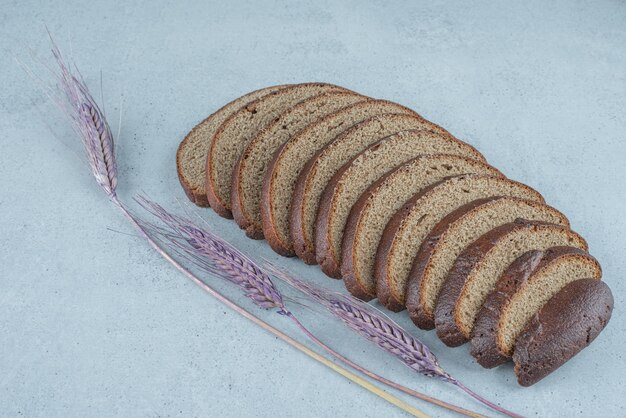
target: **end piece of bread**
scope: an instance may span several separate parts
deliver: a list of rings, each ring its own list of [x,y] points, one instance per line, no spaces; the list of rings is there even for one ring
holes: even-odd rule
[[[599,263],[585,251],[572,247],[553,247],[543,251],[534,250],[522,255],[510,265],[498,281],[495,288],[487,297],[478,315],[472,332],[471,353],[483,367],[490,368],[495,367],[509,360],[513,352],[515,340],[530,319],[548,300],[569,283],[584,278],[600,279],[602,274]]]
[[[611,317],[614,300],[609,287],[602,281],[591,279],[581,279],[568,284],[549,300],[529,322],[517,339],[513,356],[518,383],[523,386],[533,385],[554,371],[589,345],[606,326]]]

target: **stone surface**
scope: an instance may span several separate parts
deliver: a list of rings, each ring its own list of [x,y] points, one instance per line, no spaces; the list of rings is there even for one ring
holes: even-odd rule
[[[38,61],[50,62],[45,24],[68,55],[71,50],[90,87],[98,93],[101,69],[106,107],[115,132],[122,100],[123,120],[119,142],[120,194],[125,200],[142,191],[172,209],[187,201],[176,179],[174,156],[177,145],[190,128],[227,101],[251,90],[276,83],[319,81],[337,83],[371,96],[393,100],[411,107],[473,145],[508,176],[539,189],[550,203],[564,212],[603,265],[605,279],[614,292],[616,308],[611,323],[595,342],[560,370],[529,389],[518,387],[510,364],[488,372],[474,362],[467,348],[446,349],[433,333],[414,329],[405,313],[391,315],[430,346],[450,372],[482,394],[526,416],[624,416],[623,390],[626,335],[624,311],[626,235],[626,140],[626,3],[611,1],[495,2],[336,2],[220,2],[110,1],[106,2],[5,0],[0,8],[0,126],[2,150],[0,166],[0,415],[38,417],[91,416],[202,416],[237,417],[404,416],[397,409],[320,366],[222,306],[179,275],[137,238],[89,177],[74,136],[65,120],[15,61],[15,57],[46,76]],[[490,412],[445,385],[417,375],[329,320],[306,314],[305,319],[339,350],[411,387],[484,413]],[[267,257],[317,282],[342,291],[342,283],[326,279],[317,268],[276,256],[263,241],[250,241],[232,222],[221,219],[209,210],[191,208],[228,240],[256,258]],[[272,312],[258,314],[292,333],[297,331]],[[450,416],[445,411],[414,400],[414,405],[434,416]],[[226,284],[217,286],[257,313]]]

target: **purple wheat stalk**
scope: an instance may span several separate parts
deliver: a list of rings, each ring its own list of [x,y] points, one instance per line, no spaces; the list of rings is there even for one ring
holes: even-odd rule
[[[446,372],[439,364],[437,359],[427,346],[413,336],[379,310],[368,304],[349,295],[333,292],[296,278],[267,261],[264,267],[270,273],[284,281],[319,303],[351,329],[396,357],[407,366],[416,372],[429,377],[433,377],[456,386],[477,400],[496,411],[511,417],[522,417],[497,405],[477,394]]]

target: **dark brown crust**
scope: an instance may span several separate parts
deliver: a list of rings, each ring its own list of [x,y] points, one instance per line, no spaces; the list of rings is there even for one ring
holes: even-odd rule
[[[590,344],[606,326],[610,319],[614,302],[610,289],[603,281],[591,279],[581,279],[568,284],[549,300],[529,322],[516,341],[516,346],[513,356],[518,383],[523,386],[530,386],[547,376]]]
[[[469,274],[475,265],[479,264],[483,258],[499,241],[502,237],[515,230],[522,229],[534,229],[544,226],[548,226],[569,231],[569,228],[544,222],[519,219],[514,222],[495,228],[477,240],[467,248],[463,252],[456,260],[439,294],[435,309],[435,324],[438,337],[447,345],[453,347],[464,344],[468,340],[461,330],[457,327],[455,315],[455,306]],[[578,237],[574,232],[570,231],[572,235]]]
[[[333,91],[313,96],[300,102],[281,114],[275,121],[264,127],[248,145],[236,163],[233,174],[231,192],[231,209],[234,219],[241,229],[245,230],[247,236],[253,239],[263,239],[264,235],[262,225],[256,225],[250,221],[249,217],[245,210],[244,205],[241,199],[243,195],[242,186],[242,168],[250,153],[250,148],[255,141],[260,135],[264,135],[275,123],[281,119],[284,114],[306,104],[312,100],[317,100],[321,97],[353,96],[362,98],[362,100],[366,100],[367,98],[349,90],[345,89],[345,91]]]
[[[299,258],[305,263],[311,265],[317,264],[315,252],[310,250],[304,238],[303,229],[304,229],[302,207],[305,194],[305,186],[315,161],[320,154],[326,147],[321,148],[323,149],[317,151],[312,158],[308,160],[299,176],[298,177],[292,197],[292,203],[290,219],[290,233],[293,241],[294,251]]]
[[[435,132],[448,136],[453,139],[458,140],[444,129],[417,114],[413,115],[404,113],[395,113],[392,112],[374,116],[354,125],[350,128],[342,133],[339,137],[316,152],[313,157],[309,160],[298,177],[292,200],[291,217],[291,234],[296,254],[307,264],[317,264],[316,255],[317,248],[315,235],[312,243],[305,239],[303,219],[304,213],[304,201],[307,191],[306,187],[316,165],[318,158],[337,140],[348,135],[354,130],[364,123],[387,116],[403,116],[420,121],[425,125],[420,130]],[[353,157],[347,164],[349,164],[358,155],[372,146],[387,138],[396,134],[397,132],[378,139],[367,146]]]
[[[335,87],[339,90],[341,87],[332,85],[327,83],[304,83],[300,84],[289,85],[285,88],[270,92],[248,103],[232,114],[222,123],[213,136],[207,157],[206,166],[206,186],[207,198],[212,208],[221,216],[228,219],[233,219],[232,210],[225,205],[230,205],[230,200],[231,196],[228,196],[228,202],[224,202],[217,196],[216,185],[211,175],[213,165],[212,164],[213,159],[211,158],[216,142],[214,138],[222,134],[229,121],[234,118],[244,109],[253,109],[260,103],[269,97],[281,94],[288,90],[310,86],[328,86]]]
[[[442,233],[446,231],[450,225],[474,209],[488,202],[500,199],[500,197],[490,197],[492,198],[479,199],[464,205],[447,216],[431,231],[422,244],[413,263],[407,284],[406,299],[406,307],[410,317],[415,324],[422,329],[430,330],[435,328],[434,317],[425,311],[420,301],[422,278],[426,267]]]
[[[280,155],[285,143],[278,149],[272,158],[267,170],[266,175],[263,180],[261,200],[260,205],[263,229],[264,237],[272,249],[277,253],[286,257],[291,257],[295,256],[295,252],[291,249],[287,248],[282,242],[275,227],[271,214],[271,184],[275,175],[274,170],[277,160]]]
[[[240,191],[242,185],[240,181],[240,177],[237,175],[240,170],[241,157],[236,164],[233,174],[231,190],[231,210],[233,218],[242,230],[244,230],[247,236],[252,239],[258,240],[262,240],[264,237],[263,231],[258,229],[244,214],[243,205],[240,198],[242,194]]]
[[[558,246],[544,251],[534,250],[524,254],[511,264],[499,279],[494,289],[486,299],[477,317],[472,334],[471,345],[471,353],[482,366],[488,368],[493,368],[508,361],[510,357],[508,353],[503,353],[497,346],[497,328],[502,311],[513,296],[531,277],[561,257],[574,255],[591,258],[586,252],[577,248]]]

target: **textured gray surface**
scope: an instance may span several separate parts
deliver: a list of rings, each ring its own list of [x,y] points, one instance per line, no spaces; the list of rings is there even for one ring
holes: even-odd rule
[[[138,239],[95,186],[75,152],[78,148],[66,122],[13,61],[14,56],[31,63],[26,48],[31,46],[37,59],[49,62],[45,23],[67,52],[71,49],[86,79],[96,91],[102,69],[106,107],[115,122],[123,95],[123,126],[119,149],[120,193],[125,199],[142,190],[172,208],[185,198],[175,175],[174,154],[178,142],[193,125],[232,98],[268,84],[325,80],[408,105],[478,148],[507,175],[535,187],[571,219],[573,227],[587,238],[592,252],[601,262],[616,299],[614,317],[605,332],[590,347],[556,373],[528,390],[517,386],[510,366],[485,371],[470,358],[467,347],[448,349],[432,333],[415,330],[453,374],[486,396],[528,416],[623,416],[626,331],[624,319],[626,233],[626,191],[624,185],[626,149],[626,3],[617,1],[491,2],[396,2],[392,4],[353,2],[179,2],[44,2],[3,0],[0,10],[0,127],[2,147],[0,158],[0,416],[307,416],[403,416],[396,409],[308,359],[226,309],[181,277]],[[330,320],[309,316],[315,328],[341,351],[417,389],[483,412],[489,412],[444,385],[415,375],[377,349],[347,334]],[[247,240],[234,224],[206,210],[197,210],[219,233],[256,257],[268,257],[318,282],[341,290],[342,283],[328,280],[315,268],[275,256],[264,242]],[[435,416],[448,416],[443,410],[418,402],[417,406]],[[282,324],[276,314],[260,313],[274,323]],[[410,328],[404,313],[392,316]]]

